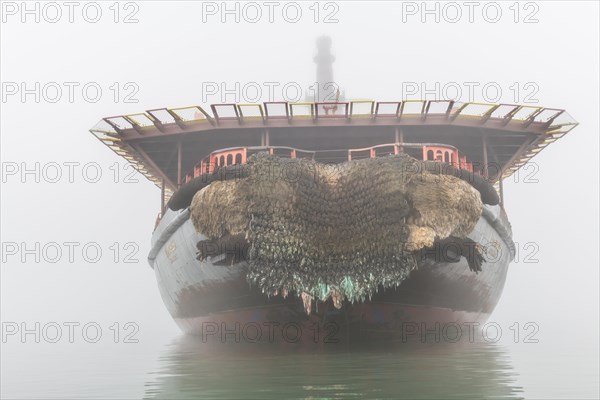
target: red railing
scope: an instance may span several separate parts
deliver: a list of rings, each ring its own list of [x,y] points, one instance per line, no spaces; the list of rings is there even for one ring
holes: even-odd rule
[[[262,151],[270,154],[288,158],[307,158],[314,159],[318,151],[310,151],[281,146],[263,146],[259,147],[249,147],[229,148],[215,151],[195,165],[192,172],[188,173],[185,178],[185,183],[204,174],[210,174],[218,167],[245,164],[249,156]],[[396,155],[402,153],[404,147],[420,147],[422,151],[422,160],[445,162],[458,168],[473,172],[473,165],[466,160],[466,156],[460,154],[457,148],[449,145],[439,144],[391,143],[393,144],[383,144],[370,147],[344,150],[337,151],[347,151],[347,160],[366,158],[373,158],[390,155]]]
[[[445,145],[423,145],[423,160],[427,160],[448,163],[460,169],[464,169],[470,172],[473,172],[472,164],[466,160],[466,156],[460,155],[457,149],[451,146]]]
[[[185,178],[186,183],[192,179],[201,175],[212,173],[216,167],[226,166],[240,164],[245,164],[247,159],[247,153],[248,149],[244,146],[239,148],[233,148],[215,151],[195,165],[192,172],[188,173]]]
[[[349,162],[354,159],[369,158],[373,158],[390,155],[396,155],[402,153],[402,145],[398,143],[392,144],[383,144],[365,148],[349,149],[348,150],[347,158]]]

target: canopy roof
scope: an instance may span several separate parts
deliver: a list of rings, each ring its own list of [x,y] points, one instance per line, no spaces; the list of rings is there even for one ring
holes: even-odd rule
[[[90,130],[95,136],[149,179],[161,187],[164,182],[166,190],[176,190],[182,179],[200,159],[221,148],[264,145],[287,146],[309,150],[325,150],[367,147],[389,142],[416,143],[436,142],[455,146],[474,164],[484,165],[484,152],[489,162],[501,167],[501,178],[508,177],[551,143],[565,135],[578,124],[565,110],[526,105],[471,103],[460,103],[442,100],[379,102],[367,100],[335,103],[304,103],[270,102],[259,104],[212,104],[209,112],[199,106],[154,109],[139,113],[104,118]],[[494,179],[497,183],[500,177],[498,173]]]

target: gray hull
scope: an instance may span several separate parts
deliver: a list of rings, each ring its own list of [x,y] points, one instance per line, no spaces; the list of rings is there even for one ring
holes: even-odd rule
[[[486,260],[482,267],[483,271],[477,274],[469,270],[466,260],[450,263],[434,259],[420,260],[418,268],[398,288],[381,290],[368,301],[358,304],[345,303],[340,311],[335,309],[330,301],[317,305],[317,311],[310,316],[305,314],[301,299],[292,295],[284,299],[280,296],[268,297],[246,282],[246,262],[229,265],[217,265],[225,256],[210,257],[203,262],[196,259],[198,241],[208,239],[195,231],[187,210],[166,212],[153,234],[151,251],[148,259],[155,272],[161,296],[168,310],[183,331],[194,334],[204,334],[208,325],[262,323],[270,321],[280,325],[288,323],[325,324],[329,321],[363,331],[396,332],[410,324],[430,324],[452,322],[484,322],[495,308],[504,287],[508,266],[514,255],[514,245],[511,239],[510,225],[503,211],[498,207],[485,206],[483,214],[469,237],[484,247]]]

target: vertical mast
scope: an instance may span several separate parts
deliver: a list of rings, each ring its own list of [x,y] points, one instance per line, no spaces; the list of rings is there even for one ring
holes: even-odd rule
[[[338,92],[338,89],[334,82],[332,65],[336,58],[331,53],[331,49],[332,41],[330,37],[326,36],[321,36],[316,40],[317,48],[317,55],[314,57],[314,61],[317,65],[317,71],[316,75],[317,85],[317,90],[315,94],[315,102],[332,102],[336,101],[336,96]]]

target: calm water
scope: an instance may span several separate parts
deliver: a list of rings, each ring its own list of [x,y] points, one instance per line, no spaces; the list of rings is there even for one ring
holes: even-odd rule
[[[270,399],[291,398],[307,399],[368,398],[449,399],[598,398],[598,383],[597,350],[580,355],[570,351],[557,352],[540,344],[509,346],[487,343],[429,344],[389,344],[358,348],[294,349],[271,346],[261,347],[246,345],[211,345],[189,337],[179,336],[165,342],[141,341],[137,344],[110,343],[62,345],[32,344],[5,347],[2,356],[2,398],[145,398],[149,399],[236,398]]]
[[[315,352],[307,351],[265,351],[223,352],[207,351],[196,341],[187,339],[174,342],[168,352],[164,353],[156,379],[150,382],[145,393],[146,398],[193,398],[199,396],[210,398],[238,398],[243,397],[259,399],[272,398],[424,398],[474,398],[522,398],[522,390],[515,382],[515,374],[505,353],[499,347],[482,345],[420,345],[413,347],[401,346],[393,349],[381,346],[350,350],[338,349]]]

